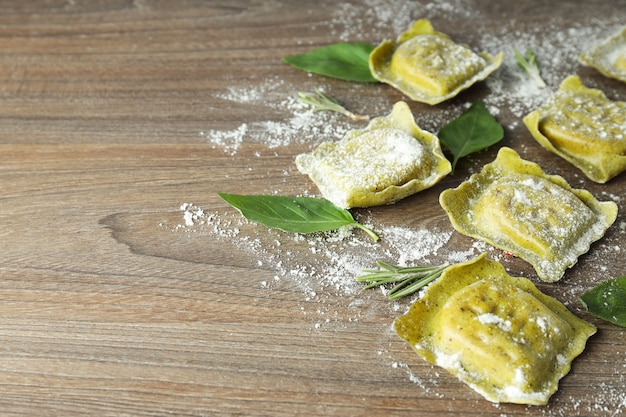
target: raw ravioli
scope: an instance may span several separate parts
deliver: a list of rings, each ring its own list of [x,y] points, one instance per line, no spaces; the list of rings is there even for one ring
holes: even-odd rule
[[[563,81],[559,89],[543,106],[527,115],[524,119],[525,124],[533,136],[543,147],[560,156],[580,169],[589,179],[603,184],[626,169],[626,102],[609,100],[602,91],[585,87],[578,76],[570,76]]]
[[[411,28],[403,33],[395,40],[386,40],[376,47],[370,55],[369,63],[372,74],[375,78],[396,88],[414,100],[434,105],[456,96],[459,92],[484,79],[502,64],[503,52],[494,57],[486,53],[475,53],[467,46],[455,43],[445,34],[435,31],[428,20],[422,19],[415,22]]]
[[[590,51],[584,53],[579,56],[579,61],[583,64],[594,68],[601,72],[605,76],[617,79],[626,83],[626,26],[621,31],[597,45]]]
[[[449,267],[438,280],[427,288],[423,297],[414,303],[408,312],[394,321],[395,328],[400,337],[408,342],[422,358],[447,370],[490,401],[540,405],[544,405],[558,388],[558,381],[569,372],[572,361],[584,350],[587,339],[596,332],[596,328],[573,314],[557,300],[542,293],[528,279],[509,276],[501,264],[487,259],[484,253],[476,259]]]
[[[484,241],[498,248],[513,253],[533,265],[540,279],[550,282],[558,281],[567,269],[576,263],[579,256],[587,252],[591,244],[601,238],[617,217],[617,205],[613,202],[599,202],[587,190],[573,189],[561,176],[545,174],[538,164],[521,159],[514,150],[503,146],[499,152],[496,160],[486,165],[480,173],[474,175],[455,189],[445,190],[440,196],[440,202],[456,230],[464,234]]]
[[[390,115],[373,119],[365,129],[349,131],[339,142],[324,142],[312,152],[298,155],[296,159],[296,165],[301,172],[308,175],[316,184],[325,198],[342,208],[374,206],[392,203],[417,192],[430,187],[451,172],[451,165],[442,152],[438,138],[434,135],[419,128],[416,124],[410,109],[405,102],[397,102]]]

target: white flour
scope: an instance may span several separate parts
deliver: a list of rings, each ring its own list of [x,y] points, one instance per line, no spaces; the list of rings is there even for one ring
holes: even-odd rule
[[[313,146],[327,140],[341,137],[350,129],[354,127],[345,116],[333,112],[323,111],[316,111],[311,107],[298,101],[295,95],[286,97],[277,95],[276,91],[284,91],[281,83],[274,80],[268,80],[261,85],[248,88],[230,88],[228,93],[219,95],[218,98],[246,105],[264,107],[281,111],[285,115],[279,120],[267,120],[251,122],[244,122],[230,130],[218,130],[212,129],[198,133],[214,148],[223,149],[225,153],[235,156],[243,143],[257,143],[265,145],[269,150],[288,146],[292,144],[309,144]],[[296,86],[285,89],[291,92],[301,91]]]
[[[257,260],[257,264],[271,267],[275,273],[275,282],[287,278],[294,281],[309,298],[314,297],[321,301],[330,296],[360,294],[362,285],[354,281],[361,270],[376,268],[375,261],[380,260],[401,265],[432,264],[433,258],[448,242],[453,232],[448,231],[419,230],[398,226],[372,225],[365,219],[359,220],[378,233],[384,243],[374,242],[358,228],[345,227],[335,231],[306,235],[287,233],[272,229],[263,229],[263,233],[255,237],[242,233],[242,229],[251,225],[246,219],[236,214],[210,212],[192,203],[183,203],[180,207],[183,221],[174,230],[206,234],[218,240],[227,240]],[[465,251],[445,251],[444,258],[448,254],[457,262],[468,260],[478,255],[481,249],[487,249],[489,245],[475,245]],[[271,283],[265,282],[261,285],[268,288]]]

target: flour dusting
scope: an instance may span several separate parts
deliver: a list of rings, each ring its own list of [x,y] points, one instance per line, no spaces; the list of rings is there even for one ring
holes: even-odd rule
[[[229,130],[210,129],[199,133],[213,148],[221,149],[229,155],[235,156],[244,143],[262,144],[269,149],[275,149],[288,146],[292,144],[307,144],[311,146],[316,145],[326,140],[339,138],[356,125],[350,123],[345,116],[333,112],[323,111],[315,111],[312,107],[297,100],[296,95],[279,97],[274,92],[283,84],[274,80],[269,80],[260,85],[247,88],[232,88],[226,93],[219,95],[221,99],[251,106],[265,107],[282,112],[285,116],[276,120],[244,121],[239,125]],[[299,91],[294,87],[288,91]]]

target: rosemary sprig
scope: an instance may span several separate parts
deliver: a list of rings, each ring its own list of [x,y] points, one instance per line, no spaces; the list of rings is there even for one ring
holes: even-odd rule
[[[401,266],[393,265],[380,261],[376,261],[381,270],[363,270],[361,275],[356,277],[356,282],[368,282],[364,289],[370,289],[379,286],[389,284],[394,284],[387,294],[388,298],[392,300],[400,298],[414,293],[438,278],[449,265],[448,263],[436,266]]]
[[[530,49],[526,49],[525,55],[522,55],[518,50],[514,48],[514,54],[517,62],[520,68],[530,76],[540,88],[546,88],[546,83],[541,77],[539,64],[534,53]]]
[[[344,107],[334,98],[323,93],[317,88],[315,93],[298,92],[298,100],[306,104],[313,106],[315,111],[320,111],[327,110],[337,112],[346,116],[356,121],[365,121],[369,120],[369,116],[365,115],[356,114],[348,110]]]

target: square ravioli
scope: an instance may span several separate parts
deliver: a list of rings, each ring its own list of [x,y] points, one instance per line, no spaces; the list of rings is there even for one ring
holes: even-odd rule
[[[449,267],[438,280],[429,286],[422,298],[413,303],[409,311],[394,322],[395,330],[422,358],[445,369],[490,401],[540,405],[544,405],[558,388],[558,381],[569,372],[573,360],[583,352],[588,338],[596,332],[596,328],[573,314],[559,301],[540,292],[528,279],[509,276],[501,264],[487,259],[484,253],[476,259]]]
[[[534,268],[541,280],[552,282],[559,280],[567,269],[575,264],[579,256],[587,252],[593,242],[601,238],[617,217],[617,204],[613,202],[599,202],[586,190],[574,189],[560,176],[547,174],[535,163],[523,160],[514,150],[503,146],[494,161],[486,165],[481,172],[473,175],[455,189],[445,190],[440,196],[440,203],[448,215],[454,228],[461,233],[484,241],[498,248],[511,253],[529,262]]]
[[[375,78],[396,88],[414,100],[433,105],[448,100],[477,82],[483,80],[502,64],[503,52],[493,57],[486,53],[475,53],[467,46],[455,43],[445,34],[435,31],[428,20],[422,19],[415,22],[411,28],[403,33],[395,40],[384,41],[374,49],[370,55],[369,63],[372,74]]]
[[[563,81],[558,91],[545,102],[541,107],[524,117],[524,122],[535,139],[546,149],[560,156],[578,168],[590,179],[603,184],[626,169],[626,102],[609,100],[602,91],[585,87],[578,76],[570,76]]]
[[[597,45],[591,50],[580,55],[579,60],[582,64],[592,67],[596,69],[605,76],[626,82],[626,26],[616,34]]]
[[[419,128],[406,102],[397,102],[389,115],[372,119],[365,129],[349,131],[339,142],[323,142],[313,152],[297,155],[295,163],[300,172],[308,175],[317,186],[325,198],[342,208],[363,207],[389,204],[422,190],[430,187],[451,172],[451,165],[442,152],[438,137]]]

